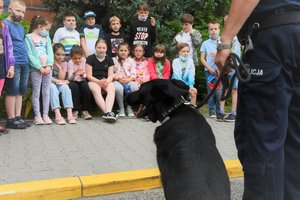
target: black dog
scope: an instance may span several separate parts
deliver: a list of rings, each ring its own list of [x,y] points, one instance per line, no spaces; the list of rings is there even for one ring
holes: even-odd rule
[[[159,79],[142,84],[139,90],[130,94],[127,98],[128,105],[138,105],[142,104],[146,106],[145,113],[152,122],[160,121],[162,125],[156,128],[154,138],[157,149],[157,160],[161,176],[166,199],[171,200],[230,200],[230,185],[228,176],[222,159],[217,149],[214,135],[211,128],[202,115],[197,110],[186,104],[186,97],[188,97],[188,87],[184,86],[181,82]]]

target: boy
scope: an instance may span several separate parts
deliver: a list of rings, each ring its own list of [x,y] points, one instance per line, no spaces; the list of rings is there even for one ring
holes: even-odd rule
[[[234,122],[236,117],[237,100],[238,92],[237,94],[238,84],[238,80],[239,79],[235,78],[231,94],[232,98],[232,104],[231,111],[229,115],[225,117],[224,109],[225,105],[225,101],[221,101],[220,104],[220,112],[221,113],[217,114],[216,120],[222,122],[222,121],[229,122]],[[232,47],[231,51],[239,56],[241,56],[241,46],[238,40],[237,36],[236,35],[233,39],[232,43]],[[235,73],[235,70],[232,70],[228,75],[228,76],[229,82]],[[227,13],[224,17],[224,23],[226,22],[228,15]]]
[[[87,57],[90,55],[95,53],[95,44],[98,38],[99,39],[104,39],[105,37],[104,33],[100,25],[96,24],[96,14],[92,11],[86,11],[84,15],[85,25],[81,28],[79,32],[80,34],[80,39],[81,45],[84,51],[85,56]]]
[[[107,53],[110,57],[116,57],[119,44],[125,42],[125,37],[124,33],[120,32],[121,24],[121,20],[116,16],[112,16],[109,20],[109,26],[111,30],[111,32],[107,34],[106,41],[108,46]]]
[[[65,60],[69,60],[70,51],[73,45],[75,44],[80,45],[80,37],[78,31],[75,30],[76,26],[76,17],[74,13],[70,11],[68,11],[64,14],[64,18],[63,21],[64,27],[62,27],[56,30],[56,31],[53,38],[53,43],[61,43],[64,45],[66,54]]]
[[[198,65],[198,61],[197,50],[200,46],[202,41],[202,38],[200,32],[197,30],[193,29],[194,19],[194,18],[192,15],[188,14],[184,14],[180,19],[182,26],[182,31],[176,34],[175,38],[173,40],[172,45],[172,49],[175,53],[176,49],[176,45],[179,43],[186,43],[189,45],[190,49],[189,58],[192,58],[196,67]]]
[[[205,76],[207,87],[207,93],[209,94],[211,90],[214,86],[215,81],[216,83],[217,71],[217,67],[215,64],[215,58],[217,51],[217,41],[219,38],[220,29],[220,25],[217,21],[213,21],[208,24],[208,29],[210,37],[208,40],[204,41],[202,45],[200,50],[201,52],[201,63],[204,65],[205,69]],[[220,105],[221,87],[216,90],[216,91],[211,97],[208,101],[209,115],[210,118],[214,118],[216,117],[215,108],[215,102],[216,104],[216,112],[219,113],[220,111]]]
[[[8,6],[9,16],[2,21],[9,29],[10,34],[12,41],[13,47],[13,52],[15,59],[14,74],[14,78],[7,78],[5,82],[5,86],[6,96],[5,102],[7,115],[6,128],[15,129],[24,129],[30,126],[23,119],[21,115],[22,103],[23,97],[26,91],[29,75],[29,62],[27,49],[25,41],[25,33],[24,29],[18,22],[24,19],[26,8],[26,4],[21,0],[12,0]]]
[[[139,3],[137,7],[137,18],[135,18],[132,22],[130,26],[129,35],[128,41],[130,45],[142,44],[144,46],[145,52],[144,57],[148,58],[152,56],[152,46],[153,44],[156,40],[156,32],[155,25],[156,23],[154,18],[152,17],[148,18],[149,12],[149,8],[147,4],[145,3]]]

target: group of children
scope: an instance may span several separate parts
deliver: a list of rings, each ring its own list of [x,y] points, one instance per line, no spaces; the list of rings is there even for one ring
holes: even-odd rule
[[[17,129],[23,129],[31,126],[21,118],[22,97],[26,91],[28,79],[30,74],[32,85],[32,100],[34,115],[34,124],[40,125],[53,123],[49,116],[49,104],[55,115],[55,123],[60,125],[68,123],[75,124],[80,110],[82,118],[87,119],[93,118],[89,112],[93,107],[93,101],[103,112],[103,119],[110,122],[115,122],[118,117],[125,117],[124,96],[131,92],[137,91],[141,84],[147,81],[160,78],[165,79],[175,79],[180,80],[190,87],[191,104],[196,105],[197,90],[194,86],[195,82],[195,67],[198,63],[197,50],[200,46],[202,41],[200,32],[192,28],[194,21],[193,16],[185,13],[181,18],[183,31],[177,34],[172,43],[172,49],[178,51],[178,57],[172,61],[172,77],[171,73],[171,65],[166,55],[166,47],[161,44],[156,45],[152,54],[152,46],[156,39],[155,19],[149,16],[149,6],[145,3],[140,3],[137,8],[137,16],[131,23],[128,38],[121,31],[121,21],[118,17],[114,16],[109,19],[110,33],[105,34],[100,26],[96,24],[96,14],[92,11],[85,12],[84,17],[86,25],[76,32],[76,16],[71,12],[66,12],[63,21],[64,26],[58,29],[55,33],[52,42],[49,36],[51,24],[44,16],[35,16],[32,20],[29,33],[24,37],[25,33],[23,28],[18,22],[24,18],[26,6],[23,0],[12,0],[9,5],[9,17],[2,22],[2,31],[0,43],[2,49],[0,71],[0,94],[5,81],[6,98],[5,103],[8,118],[6,124],[6,128]],[[215,75],[215,69],[208,59],[214,56],[210,45],[205,46],[206,40],[201,47],[201,60],[208,72],[206,76]],[[61,114],[60,96],[67,113],[66,121]],[[128,117],[134,117],[134,112],[128,104],[126,109]],[[118,115],[112,111],[115,99],[119,109]],[[211,39],[215,44],[218,34],[211,33]],[[42,114],[40,107],[40,96],[42,96]],[[5,128],[0,126],[0,132],[4,132]]]

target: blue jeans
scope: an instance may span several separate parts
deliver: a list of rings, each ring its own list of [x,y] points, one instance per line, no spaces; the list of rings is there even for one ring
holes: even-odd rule
[[[213,95],[209,98],[208,102],[208,106],[209,112],[214,112],[219,113],[220,111],[220,99],[222,90],[221,87],[219,89],[215,91]],[[208,85],[208,77],[210,74],[210,72],[209,71],[205,71],[205,76],[207,91],[207,95],[209,94],[211,90]],[[215,109],[216,106],[216,111]]]
[[[6,78],[5,85],[5,90],[8,96],[14,96],[21,95],[23,96],[25,94],[27,87],[29,75],[30,70],[29,69],[29,64],[15,64],[14,67],[14,77],[12,78]]]
[[[50,102],[52,110],[54,110],[58,108],[61,108],[60,103],[59,96],[60,92],[62,95],[62,99],[64,107],[65,108],[73,108],[72,96],[71,91],[68,85],[62,84],[57,84],[51,83],[50,90]]]

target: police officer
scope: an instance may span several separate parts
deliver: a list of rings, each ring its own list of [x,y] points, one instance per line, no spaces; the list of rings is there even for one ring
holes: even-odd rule
[[[245,35],[249,35],[253,44],[253,50],[246,52],[244,59],[250,66],[251,81],[244,83],[240,83],[237,115],[234,134],[239,158],[243,166],[245,186],[243,200],[300,200],[300,194],[300,80],[300,0],[232,0],[228,18],[225,25],[223,34],[219,42],[216,63],[221,71],[230,51],[232,38],[239,32],[243,24],[247,31]]]

